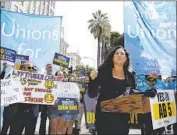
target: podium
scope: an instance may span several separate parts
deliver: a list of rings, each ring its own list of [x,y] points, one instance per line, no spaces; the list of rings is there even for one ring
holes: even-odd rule
[[[114,99],[106,100],[101,102],[101,111],[104,112],[110,112],[127,113],[136,113],[140,115],[141,117],[141,126],[140,124],[141,134],[144,135],[145,135],[146,132],[145,129],[146,118],[145,120],[146,115],[150,115],[151,114],[150,103],[149,97],[147,97],[142,94],[136,94],[132,95],[126,96],[116,98]]]
[[[150,105],[150,101],[148,97],[146,97],[142,94],[136,94],[138,95],[134,94],[136,95],[132,95],[120,97],[114,99],[106,100],[101,102],[101,111],[104,112],[111,112],[128,113],[138,113],[143,114],[151,112]]]

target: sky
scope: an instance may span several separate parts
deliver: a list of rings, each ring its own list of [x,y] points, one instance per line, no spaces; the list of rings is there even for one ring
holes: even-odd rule
[[[88,24],[89,26],[88,20],[93,18],[92,17],[92,13],[97,11],[98,9],[102,10],[103,13],[107,13],[111,26],[111,31],[118,31],[119,33],[123,33],[124,28],[123,23],[123,2],[121,1],[58,1],[56,2],[55,11],[55,16],[62,16],[63,18],[62,23],[62,27],[64,27],[64,39],[69,45],[68,52],[77,52],[81,56],[83,65],[84,64],[88,64],[93,67],[93,66],[96,67],[97,49],[97,41],[93,36],[88,29]],[[83,57],[88,57],[90,58],[85,58]]]

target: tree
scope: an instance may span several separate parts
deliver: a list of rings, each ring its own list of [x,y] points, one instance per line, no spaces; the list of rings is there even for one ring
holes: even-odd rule
[[[93,19],[91,19],[87,22],[89,23],[88,30],[89,28],[92,35],[93,33],[94,38],[97,39],[98,43],[97,54],[97,66],[99,66],[101,62],[101,47],[102,41],[104,36],[107,35],[107,32],[109,33],[110,32],[110,27],[109,21],[106,13],[103,14],[101,10],[99,10],[95,13],[92,13],[93,17]],[[109,30],[109,32],[108,31],[106,30]]]
[[[101,53],[101,57],[102,63],[104,61],[108,54],[111,47],[110,46],[110,35],[111,27],[109,23],[108,24],[107,23],[103,29],[102,44]]]
[[[110,44],[112,48],[118,46],[119,45],[124,47],[124,34],[120,34],[119,32],[111,32]]]

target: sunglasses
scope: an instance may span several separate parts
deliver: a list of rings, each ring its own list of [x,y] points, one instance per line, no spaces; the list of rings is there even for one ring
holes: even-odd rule
[[[148,79],[147,81],[151,82],[155,82],[157,80],[155,79]]]
[[[33,69],[34,71],[34,67],[28,67],[28,69]]]

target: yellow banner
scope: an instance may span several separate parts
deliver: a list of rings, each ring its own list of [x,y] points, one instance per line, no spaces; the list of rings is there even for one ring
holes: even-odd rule
[[[94,124],[95,122],[95,113],[93,112],[87,112],[86,115],[86,123],[90,124]]]
[[[153,105],[154,115],[154,119],[157,120],[158,120],[171,117],[176,116],[175,103],[176,102],[162,102],[154,104]]]
[[[64,111],[67,110],[75,111],[79,109],[78,108],[75,104],[75,106],[71,105],[69,106],[63,105],[59,105],[58,108],[58,110]]]

